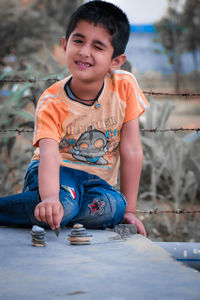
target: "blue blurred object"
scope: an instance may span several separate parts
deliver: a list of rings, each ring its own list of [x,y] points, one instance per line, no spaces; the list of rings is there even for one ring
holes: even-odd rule
[[[196,140],[200,137],[200,131],[196,131],[198,132],[194,132],[188,135],[184,138],[184,142],[188,143],[192,142]]]
[[[7,90],[0,90],[0,97],[6,97],[10,95],[11,93],[11,91]]]
[[[159,42],[155,42],[159,37],[157,32],[155,29],[153,24],[131,24],[131,32],[129,41],[127,46],[126,53],[128,61],[130,62],[133,68],[140,72],[146,72],[148,71],[159,72],[162,74],[172,74],[173,72],[172,66],[168,63],[168,58],[163,47]],[[194,70],[194,66],[192,52],[186,52],[181,55],[181,67],[182,65],[181,73],[186,74]],[[200,53],[198,50],[197,55],[198,62],[200,60]],[[157,53],[157,49],[161,53],[159,54]]]

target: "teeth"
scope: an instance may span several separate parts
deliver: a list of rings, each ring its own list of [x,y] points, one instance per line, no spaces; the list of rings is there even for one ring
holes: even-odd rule
[[[89,67],[91,65],[88,63],[86,63],[78,61],[77,64],[82,65],[80,66],[85,66]]]

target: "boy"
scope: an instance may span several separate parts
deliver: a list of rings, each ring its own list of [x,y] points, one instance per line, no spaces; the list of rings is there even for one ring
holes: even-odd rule
[[[127,17],[119,8],[110,3],[102,1],[91,1],[79,7],[71,17],[66,33],[66,37],[62,39],[63,48],[65,52],[65,62],[71,74],[69,77],[54,84],[43,93],[38,102],[35,117],[35,127],[33,143],[37,148],[25,175],[25,181],[23,193],[3,198],[0,202],[0,224],[48,224],[53,230],[67,224],[71,225],[78,222],[89,228],[101,228],[112,227],[122,221],[135,224],[139,233],[146,236],[145,229],[141,221],[134,216],[143,156],[139,135],[138,117],[143,113],[148,103],[141,91],[133,75],[119,69],[126,59],[124,52],[129,37],[130,27]],[[112,187],[117,181],[117,173],[120,159],[120,187],[121,193]]]

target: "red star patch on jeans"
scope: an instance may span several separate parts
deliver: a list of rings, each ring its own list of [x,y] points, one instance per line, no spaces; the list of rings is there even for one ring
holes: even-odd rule
[[[94,198],[93,203],[92,203],[87,206],[91,209],[90,213],[92,216],[96,214],[97,212],[97,214],[102,215],[104,211],[105,203],[104,201],[100,201],[99,199],[95,199]]]

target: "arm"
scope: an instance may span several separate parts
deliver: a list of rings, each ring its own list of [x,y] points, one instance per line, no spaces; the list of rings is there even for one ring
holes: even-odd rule
[[[39,141],[40,154],[39,173],[38,177],[39,179],[39,191],[41,199],[41,202],[36,206],[35,211],[35,217],[40,221],[48,223],[53,230],[59,227],[63,216],[63,209],[62,205],[59,200],[59,167],[60,169],[59,152],[58,144],[54,139],[44,138]]]
[[[122,193],[125,197],[127,201],[127,206],[126,211],[124,217],[124,222],[126,223],[135,224],[139,233],[146,236],[146,232],[144,226],[140,220],[135,217],[135,213],[137,200],[138,190],[141,172],[142,168],[143,154],[142,148],[139,135],[139,123],[137,119],[124,123],[121,131],[120,146],[120,189]]]

